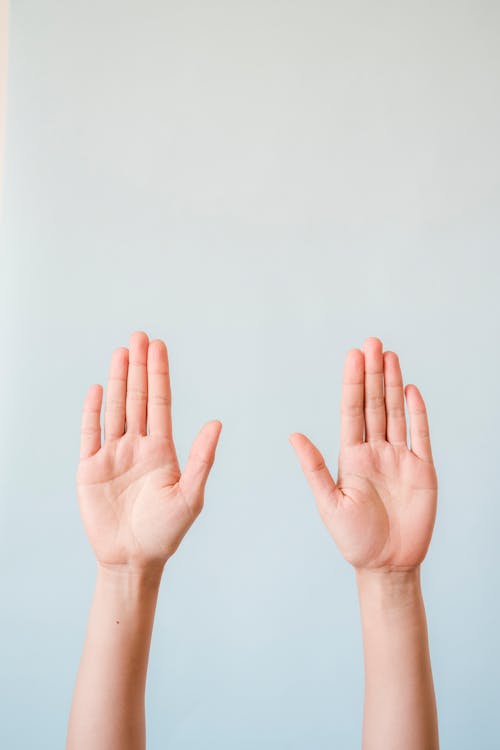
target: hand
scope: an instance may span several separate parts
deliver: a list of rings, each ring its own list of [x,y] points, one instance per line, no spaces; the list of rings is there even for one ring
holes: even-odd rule
[[[99,563],[106,566],[125,566],[132,568],[162,567],[177,548],[185,534],[202,509],[205,483],[214,460],[216,447],[222,424],[216,421],[206,423],[195,440],[184,470],[181,474],[172,437],[171,414],[171,398],[167,349],[161,340],[149,341],[146,334],[138,332],[130,337],[130,352],[125,348],[115,350],[111,360],[104,421],[105,441],[101,448],[100,416],[104,389],[99,385],[92,386],[85,397],[82,419],[80,464],[77,475],[78,498],[84,526]]]
[[[416,386],[408,385],[405,390],[398,358],[392,351],[383,353],[382,342],[372,337],[365,342],[363,352],[355,349],[348,353],[345,364],[341,412],[341,444],[337,484],[333,479],[320,452],[304,435],[294,433],[290,438],[315,498],[321,517],[346,560],[358,569],[409,570],[418,567],[424,558],[430,542],[436,513],[437,493],[437,479],[433,464],[425,404]],[[407,445],[407,433],[404,398],[405,394],[410,420],[411,449]]]

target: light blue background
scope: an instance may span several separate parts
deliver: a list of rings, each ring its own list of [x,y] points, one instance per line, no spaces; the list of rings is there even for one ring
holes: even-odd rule
[[[373,334],[400,353],[407,380],[419,384],[428,402],[440,483],[439,515],[423,575],[443,749],[498,749],[500,594],[499,568],[500,488],[499,448],[500,4],[493,2],[176,1],[15,1],[11,3],[1,296],[1,567],[2,571],[0,745],[7,750],[63,747],[68,713],[93,585],[94,561],[79,521],[74,488],[81,400],[89,383],[104,381],[112,348],[127,343],[129,332],[139,328],[168,341],[172,367],[176,440],[182,461],[199,426],[208,418],[222,418],[224,431],[203,514],[166,570],[155,626],[147,694],[149,749],[346,750],[360,745],[363,682],[361,640],[354,576],[323,528],[286,438],[293,429],[309,433],[336,466],[341,368],[345,351]]]

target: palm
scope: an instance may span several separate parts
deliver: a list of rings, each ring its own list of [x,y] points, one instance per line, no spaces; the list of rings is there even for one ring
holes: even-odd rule
[[[378,568],[405,569],[417,566],[424,558],[430,541],[435,517],[437,494],[437,479],[431,456],[423,402],[416,389],[406,393],[411,401],[412,431],[412,449],[407,448],[401,371],[396,356],[386,352],[384,374],[380,372],[382,353],[378,343],[368,341],[366,356],[367,374],[361,352],[348,354],[342,409],[342,442],[337,483],[333,481],[318,450],[303,436],[294,436],[294,443],[316,498],[322,518],[346,560],[357,568]],[[385,397],[381,396],[383,385],[382,376],[385,376]]]
[[[171,435],[169,397],[167,380],[166,351],[152,341],[153,353],[150,357],[149,398],[149,419],[153,432],[146,435],[146,404],[144,399],[133,398],[128,400],[127,428],[125,432],[126,391],[137,392],[138,385],[130,382],[134,374],[124,370],[128,365],[122,349],[114,358],[107,397],[116,408],[110,408],[107,419],[110,434],[102,448],[91,454],[83,453],[77,476],[78,499],[85,528],[100,563],[112,565],[118,564],[163,562],[174,553],[183,537],[202,507],[204,483],[212,461],[218,429],[212,425],[200,433],[183,476],[180,471]],[[154,374],[163,376],[161,385],[166,391],[154,395]],[[143,357],[147,342],[140,333],[130,347],[142,346]],[[109,395],[116,387],[121,388],[121,395]],[[155,348],[160,370],[154,368]],[[145,412],[134,416],[134,408]],[[95,410],[89,409],[86,414],[96,414]],[[147,385],[143,382],[141,386],[143,393]],[[141,378],[147,373],[144,367]]]
[[[368,443],[346,449],[339,462],[338,503],[336,515],[331,531],[344,557],[356,567],[377,567],[389,565],[393,567],[412,567],[424,558],[432,532],[437,491],[436,475],[432,464],[422,461],[405,447],[397,447],[385,442],[373,445]]]
[[[122,563],[133,557],[165,559],[174,552],[195,516],[187,505],[179,488],[180,473],[176,461],[172,461],[168,444],[164,440],[149,437],[125,436],[121,440],[107,445],[96,455],[82,461],[78,474],[78,494],[84,525],[99,560],[106,563]]]

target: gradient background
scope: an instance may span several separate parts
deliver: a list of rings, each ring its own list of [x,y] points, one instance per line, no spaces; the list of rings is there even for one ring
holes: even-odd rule
[[[500,122],[500,4],[489,2],[180,1],[17,0],[11,3],[1,287],[1,647],[0,745],[7,750],[62,747],[96,568],[80,523],[74,489],[81,401],[88,385],[106,378],[110,353],[140,327],[169,345],[174,393],[174,430],[182,462],[198,427],[208,418],[225,422],[217,463],[208,487],[205,511],[166,569],[155,625],[147,697],[149,749],[348,750],[360,745],[363,683],[361,638],[354,576],[323,528],[287,440],[289,431],[305,431],[336,465],[341,370],[345,351],[375,334],[400,354],[407,381],[418,383],[427,399],[440,482],[439,512],[423,576],[443,749],[499,748],[500,518],[499,418]]]

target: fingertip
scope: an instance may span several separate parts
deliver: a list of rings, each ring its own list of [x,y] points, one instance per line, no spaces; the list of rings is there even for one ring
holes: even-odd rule
[[[374,350],[379,350],[383,349],[383,344],[381,340],[377,337],[369,337],[364,341],[363,348],[364,351],[371,350],[376,349]]]
[[[103,392],[103,385],[96,383],[90,386],[87,391],[85,397],[85,404],[98,404],[102,400]]]
[[[352,348],[346,352],[346,359],[350,359],[354,362],[359,361],[363,361],[364,359],[364,354],[362,350],[358,348]]]
[[[414,384],[408,384],[405,388],[405,394],[408,404],[413,404],[413,406],[425,410],[425,403],[421,393],[417,386]]]
[[[147,347],[149,344],[149,339],[147,334],[143,331],[138,330],[134,332],[130,335],[130,349],[134,348],[138,348]]]
[[[167,349],[165,342],[161,339],[153,339],[149,341],[149,348],[153,350],[162,351],[166,351]]]
[[[148,342],[147,359],[148,368],[152,368],[160,374],[168,374],[169,370],[168,351],[165,342],[160,339],[155,339]]]
[[[364,381],[365,359],[363,351],[357,348],[353,348],[347,352],[344,365],[344,383],[360,383]]]
[[[395,363],[399,363],[399,357],[395,352],[390,350],[386,350],[383,354],[385,360],[390,361]]]
[[[219,435],[221,432],[223,427],[223,423],[219,420],[215,419],[206,423],[206,426],[209,426],[216,429],[215,430]]]
[[[371,337],[366,339],[363,346],[363,350],[365,355],[365,375],[378,375],[382,374],[384,365],[383,354],[383,345],[381,340],[375,337]]]
[[[383,353],[384,374],[387,385],[396,385],[400,386],[403,384],[401,367],[398,355],[394,352],[388,350]]]
[[[218,444],[222,428],[222,423],[218,420],[210,420],[204,424],[200,431],[199,436],[202,435],[207,444],[212,446],[214,453]]]
[[[112,351],[110,366],[109,371],[110,376],[121,376],[128,366],[129,358],[129,349],[126,347],[119,347]]]

